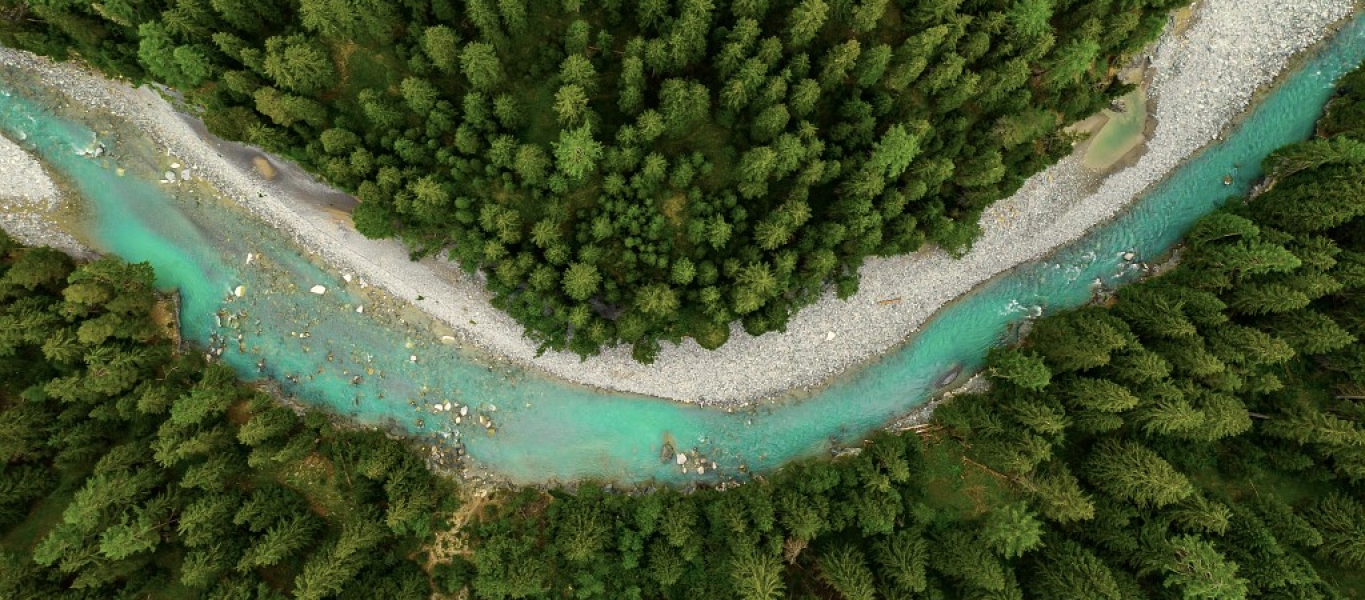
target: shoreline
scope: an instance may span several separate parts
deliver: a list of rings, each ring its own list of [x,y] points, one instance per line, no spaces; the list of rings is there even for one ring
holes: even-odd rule
[[[429,258],[414,264],[399,242],[366,240],[335,215],[339,192],[305,178],[294,165],[268,157],[279,176],[267,182],[240,150],[234,157],[231,142],[216,142],[147,87],[133,89],[68,64],[57,64],[9,49],[0,49],[0,62],[24,69],[76,101],[111,113],[139,127],[152,139],[214,187],[336,269],[385,290],[453,328],[460,339],[494,356],[560,379],[598,389],[653,396],[702,405],[738,408],[794,393],[803,395],[902,346],[945,305],[1018,265],[1041,258],[1117,215],[1142,193],[1237,122],[1256,95],[1280,76],[1292,57],[1326,37],[1355,8],[1351,1],[1205,0],[1196,10],[1187,30],[1177,35],[1166,32],[1151,52],[1153,119],[1157,124],[1138,159],[1104,176],[1085,170],[1077,152],[1032,177],[1014,196],[998,201],[981,216],[983,235],[962,259],[953,260],[940,250],[869,261],[862,267],[860,292],[845,303],[829,293],[794,316],[786,331],[752,338],[733,325],[731,341],[717,351],[706,351],[689,340],[680,345],[665,344],[654,366],[635,364],[627,348],[613,348],[582,362],[574,354],[550,351],[539,357],[514,320],[492,307],[477,277],[466,276],[452,264]]]
[[[16,240],[28,246],[51,246],[79,259],[93,258],[96,254],[87,246],[60,227],[50,226],[56,221],[71,217],[71,207],[67,200],[70,195],[49,173],[46,167],[15,141],[4,135],[0,135],[0,172],[6,176],[9,185],[0,192],[0,227]]]

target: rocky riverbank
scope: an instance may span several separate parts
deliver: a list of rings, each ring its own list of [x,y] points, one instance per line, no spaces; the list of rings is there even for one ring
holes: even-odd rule
[[[0,173],[6,182],[0,189],[0,227],[20,242],[29,245],[48,245],[78,256],[89,256],[88,249],[73,237],[60,229],[52,226],[51,219],[68,208],[59,189],[42,165],[12,140],[0,135]]]
[[[338,218],[337,194],[273,160],[286,176],[265,180],[242,147],[213,140],[148,88],[136,89],[11,50],[0,50],[0,63],[23,68],[82,104],[109,111],[141,127],[177,161],[273,225],[292,233],[301,245],[358,279],[385,289],[449,324],[465,339],[489,351],[559,377],[592,386],[713,405],[741,405],[819,383],[898,346],[943,305],[1012,266],[1039,258],[1110,218],[1193,153],[1215,139],[1248,107],[1256,92],[1275,78],[1294,54],[1324,38],[1332,24],[1352,14],[1350,0],[1206,0],[1198,6],[1191,27],[1163,39],[1150,57],[1155,72],[1151,87],[1157,125],[1140,160],[1099,183],[1075,155],[1032,178],[1017,194],[996,204],[982,216],[983,236],[966,256],[957,261],[938,251],[871,261],[864,267],[859,294],[842,302],[831,293],[793,318],[786,333],[749,337],[737,328],[728,345],[708,352],[692,342],[665,347],[653,366],[632,362],[628,348],[616,348],[583,362],[574,354],[549,352],[537,358],[534,345],[522,336],[520,326],[492,306],[479,281],[437,261],[410,262],[407,251],[395,242],[366,240]]]

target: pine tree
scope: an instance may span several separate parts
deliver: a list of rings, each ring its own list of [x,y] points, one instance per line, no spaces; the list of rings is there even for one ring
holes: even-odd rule
[[[564,272],[563,283],[565,293],[575,300],[586,300],[597,291],[601,278],[596,267],[586,263],[574,263]]]
[[[588,91],[595,90],[597,81],[597,72],[591,61],[583,55],[576,54],[565,57],[560,66],[560,80],[567,84],[577,85]]]
[[[244,572],[253,568],[278,565],[287,559],[298,554],[305,548],[312,544],[320,528],[317,518],[307,512],[294,515],[271,527],[262,535],[256,538],[237,564],[237,570]]]
[[[333,596],[345,588],[347,584],[352,580],[363,565],[357,556],[353,555],[344,558],[337,556],[334,545],[322,549],[315,553],[304,563],[300,573],[294,578],[295,597],[301,600],[319,600]]]
[[[1216,211],[1199,219],[1186,234],[1185,238],[1186,242],[1192,249],[1201,250],[1211,246],[1216,242],[1226,244],[1239,240],[1255,240],[1259,238],[1260,229],[1255,222],[1247,218],[1225,211]]]
[[[1269,329],[1277,337],[1284,340],[1298,352],[1306,355],[1323,354],[1344,348],[1357,342],[1357,338],[1330,317],[1314,310],[1303,310],[1289,314],[1280,316],[1271,322]]]
[[[527,8],[524,0],[498,0],[498,10],[507,26],[507,30],[514,35],[518,35],[524,32],[526,28],[527,12]]]
[[[221,545],[214,545],[189,551],[182,562],[180,569],[180,582],[188,587],[203,589],[210,587],[224,572],[227,566],[234,562]]]
[[[740,597],[745,600],[776,600],[783,597],[785,589],[781,564],[778,558],[772,554],[761,552],[753,547],[745,546],[737,551],[730,561],[731,576],[733,584]]]
[[[578,501],[562,508],[557,518],[560,524],[556,537],[556,542],[565,558],[576,563],[587,563],[598,557],[604,546],[610,540],[611,532],[604,521],[602,515],[592,507]]]
[[[861,48],[858,40],[854,39],[832,47],[821,60],[821,70],[818,79],[824,89],[829,89],[842,84],[849,73],[857,63]]]
[[[1365,213],[1365,186],[1361,182],[1365,177],[1365,165],[1341,165],[1329,164],[1312,170],[1299,173],[1277,183],[1272,190],[1257,197],[1248,204],[1254,218],[1286,231],[1298,233],[1319,232],[1340,226]]]
[[[64,283],[75,268],[73,261],[69,257],[57,250],[49,247],[25,248],[17,256],[5,271],[0,283],[6,288],[6,296],[15,295],[14,288],[20,288],[30,291],[42,289],[52,290]]]
[[[1010,40],[1026,44],[1043,38],[1052,34],[1051,20],[1055,6],[1053,0],[1027,0],[1013,4],[1007,14],[1007,20],[1009,28],[1008,36]]]
[[[1099,43],[1092,39],[1086,38],[1078,38],[1056,48],[1047,62],[1047,69],[1044,76],[1044,82],[1055,89],[1059,89],[1065,85],[1074,83],[1093,67],[1101,50]]]
[[[1068,400],[1072,406],[1103,412],[1116,413],[1130,410],[1139,404],[1139,398],[1121,384],[1105,379],[1076,376],[1072,376],[1058,382],[1054,391]]]
[[[186,505],[180,514],[177,526],[177,532],[182,542],[188,547],[201,548],[210,546],[232,536],[234,527],[233,519],[240,506],[240,499],[236,494],[224,492],[211,492],[200,496]]]
[[[1184,597],[1217,600],[1241,600],[1248,596],[1247,580],[1237,577],[1238,565],[1226,559],[1211,542],[1193,535],[1180,535],[1170,541],[1173,555],[1165,565],[1165,570],[1169,573],[1164,582],[1165,587],[1177,587]]]
[[[1308,512],[1304,515],[1312,526],[1320,532],[1323,542],[1318,548],[1318,552],[1323,556],[1348,568],[1355,569],[1365,567],[1365,506],[1354,499],[1338,492],[1332,492],[1318,500]]]
[[[1003,592],[1011,581],[1007,566],[988,549],[983,543],[964,528],[955,528],[944,533],[935,545],[935,551],[930,553],[930,560],[934,570],[950,578],[964,582],[970,588],[993,592]]]
[[[1184,437],[1204,426],[1205,416],[1203,412],[1193,407],[1181,394],[1175,397],[1162,397],[1142,404],[1132,415],[1133,422],[1148,436],[1167,436]]]
[[[112,560],[122,560],[135,555],[153,552],[161,542],[161,534],[156,524],[146,514],[137,516],[127,516],[119,523],[106,528],[100,535],[99,550],[102,555]]]
[[[1181,303],[1166,294],[1162,286],[1140,284],[1127,287],[1119,292],[1120,301],[1115,306],[1114,311],[1139,333],[1145,337],[1160,338],[1186,338],[1199,334],[1194,324],[1183,312]]]
[[[1029,569],[1020,572],[1027,573],[1028,589],[1034,597],[1061,600],[1119,600],[1124,597],[1112,573],[1103,561],[1087,548],[1069,539],[1048,540]]]
[[[901,529],[890,536],[879,539],[873,546],[873,555],[879,568],[878,572],[893,582],[901,591],[917,593],[924,592],[927,586],[926,565],[928,554],[928,546],[918,529]]]
[[[1261,315],[1277,313],[1290,313],[1304,309],[1311,303],[1311,299],[1304,291],[1282,283],[1258,283],[1243,283],[1231,291],[1226,297],[1230,309],[1243,315]]]
[[[574,84],[560,86],[555,95],[554,110],[561,124],[567,127],[579,124],[586,118],[588,109],[588,97],[586,92],[581,86]]]
[[[1193,487],[1188,479],[1152,450],[1134,442],[1109,439],[1097,444],[1084,462],[1085,475],[1093,486],[1115,498],[1132,502],[1140,506],[1162,507],[1179,501],[1193,493]]]
[[[828,16],[829,6],[822,0],[802,0],[797,6],[792,9],[788,19],[787,38],[788,47],[797,48],[804,47],[812,41],[823,26]]]
[[[589,124],[586,123],[580,127],[572,130],[567,129],[561,130],[559,141],[552,144],[557,167],[565,175],[574,180],[581,179],[596,168],[597,162],[601,157],[603,152],[603,145],[592,138],[592,132]]]
[[[287,37],[272,37],[266,41],[266,53],[263,65],[265,73],[284,88],[305,96],[315,94],[335,84],[337,80],[332,61],[325,50],[316,42],[302,35],[294,35]]]
[[[1021,556],[1040,545],[1042,541],[1043,525],[1021,502],[993,509],[988,513],[982,526],[982,536],[985,543],[1004,559],[1013,559]]]
[[[460,55],[460,65],[461,71],[474,87],[481,90],[490,90],[495,88],[501,81],[503,77],[502,67],[494,47],[490,44],[482,42],[471,42],[464,47]]]
[[[1232,524],[1233,512],[1228,506],[1216,501],[1210,500],[1201,494],[1196,494],[1169,508],[1166,513],[1174,524],[1180,529],[1187,532],[1220,535],[1226,534]]]
[[[460,37],[454,30],[444,25],[438,25],[426,28],[422,34],[421,47],[427,56],[438,69],[447,74],[454,74],[460,65]]]
[[[863,553],[853,546],[842,545],[821,553],[819,561],[820,577],[833,588],[846,600],[872,600],[877,596],[872,571],[868,568]]]
[[[1030,347],[1042,355],[1054,372],[1079,370],[1108,365],[1112,351],[1124,349],[1129,343],[1126,325],[1115,317],[1097,309],[1082,309],[1051,318],[1038,321],[1030,335]]]
[[[1026,393],[1014,393],[1002,390],[997,395],[1001,401],[1000,408],[1001,412],[1008,415],[1031,431],[1043,436],[1056,436],[1063,435],[1072,423],[1066,409],[1058,399],[1051,395],[1038,396]]]

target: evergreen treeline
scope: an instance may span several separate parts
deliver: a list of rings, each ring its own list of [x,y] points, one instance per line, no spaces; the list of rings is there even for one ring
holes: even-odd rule
[[[1281,149],[1266,159],[1268,191],[1203,218],[1187,235],[1180,266],[1159,278],[1125,287],[1110,301],[1038,320],[1022,344],[989,355],[990,392],[956,397],[920,434],[878,434],[853,458],[801,461],[731,490],[608,492],[592,484],[569,490],[514,489],[463,512],[473,517],[443,556],[431,556],[432,541],[454,503],[451,483],[432,476],[410,448],[377,433],[336,430],[321,416],[303,417],[234,382],[227,368],[173,352],[155,320],[150,268],[106,259],[79,267],[51,248],[26,249],[0,239],[0,598],[429,598],[433,593],[481,598],[1004,599],[1333,599],[1365,596],[1365,343],[1365,70],[1346,77],[1315,139]]]
[[[854,459],[801,462],[737,489],[683,495],[667,490],[636,496],[606,495],[591,487],[574,495],[522,493],[472,531],[477,547],[463,574],[482,598],[610,598],[1075,599],[1327,599],[1365,596],[1365,343],[1365,143],[1365,71],[1355,72],[1319,127],[1322,137],[1276,151],[1266,162],[1271,188],[1250,201],[1237,200],[1200,221],[1187,235],[1181,265],[1165,276],[1123,288],[1112,301],[1037,320],[1024,343],[989,355],[990,392],[956,398],[938,409],[936,424],[922,435],[878,435]]]
[[[430,595],[430,577],[413,560],[454,505],[450,482],[435,477],[408,447],[379,433],[338,430],[322,415],[299,416],[264,393],[241,385],[227,366],[205,363],[198,352],[178,356],[151,315],[155,299],[151,267],[104,259],[80,266],[51,248],[20,248],[0,232],[0,599],[23,600],[170,598],[249,599],[296,598],[424,598]]]
[[[358,230],[373,237],[401,236],[417,255],[442,252],[468,269],[483,269],[498,306],[519,320],[542,346],[591,354],[604,344],[633,343],[637,360],[651,361],[661,341],[693,337],[707,349],[723,345],[736,319],[752,334],[783,329],[790,315],[832,283],[844,297],[854,292],[863,257],[910,252],[929,242],[956,250],[972,242],[979,212],[1071,148],[1060,126],[1096,111],[1127,90],[1110,77],[1117,62],[1156,36],[1177,0],[222,0],[0,0],[0,43],[88,61],[110,72],[166,83],[184,92],[214,132],[289,156],[364,200],[353,216]]]

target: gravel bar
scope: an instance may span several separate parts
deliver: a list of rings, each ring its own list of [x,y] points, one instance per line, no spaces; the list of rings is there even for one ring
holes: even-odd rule
[[[1177,35],[1166,34],[1150,55],[1155,128],[1140,159],[1102,180],[1082,167],[1076,154],[1031,178],[1014,196],[996,203],[980,218],[984,234],[967,255],[956,261],[937,249],[894,258],[869,260],[863,268],[859,294],[843,302],[829,293],[793,317],[786,332],[750,337],[736,326],[730,341],[718,351],[706,351],[690,340],[678,346],[666,344],[653,365],[635,364],[627,347],[613,348],[585,361],[570,353],[547,352],[540,357],[518,324],[492,306],[480,282],[435,259],[412,263],[398,242],[366,240],[315,200],[336,193],[318,185],[314,194],[298,185],[277,185],[267,180],[167,104],[155,90],[111,82],[74,66],[57,64],[16,51],[0,48],[0,64],[19,66],[83,104],[103,109],[131,121],[202,177],[336,268],[382,288],[449,324],[467,340],[492,353],[564,379],[590,386],[717,406],[740,406],[818,385],[899,345],[945,304],[1017,264],[1042,257],[1111,218],[1196,151],[1218,138],[1250,105],[1256,92],[1275,80],[1295,54],[1327,37],[1334,24],[1353,14],[1352,0],[1205,0],[1196,5],[1191,27]],[[11,167],[10,152],[0,146],[0,173],[31,173],[31,167]]]

